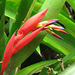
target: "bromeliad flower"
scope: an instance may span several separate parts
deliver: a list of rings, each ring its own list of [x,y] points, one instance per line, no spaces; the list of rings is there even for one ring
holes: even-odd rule
[[[20,49],[29,43],[40,31],[45,30],[54,36],[60,38],[60,39],[62,38],[51,30],[54,29],[61,32],[66,33],[68,32],[65,31],[61,29],[65,29],[63,27],[57,26],[53,24],[58,21],[58,19],[54,19],[46,21],[40,22],[46,13],[48,9],[49,8],[46,9],[39,13],[33,16],[26,21],[20,28],[17,32],[17,34],[15,37],[16,32],[14,32],[14,33],[10,39],[6,47],[5,52],[3,58],[2,66],[1,71],[1,75],[3,75],[3,73],[5,70],[12,55],[18,51]],[[28,34],[30,35],[24,36],[29,33],[30,31],[32,33]]]
[[[28,35],[26,37],[25,35],[30,32],[33,28],[37,26],[37,25],[42,19],[46,13],[48,9],[49,8],[46,9],[35,15],[28,19],[20,28],[17,33],[17,36],[15,36],[16,31],[14,34],[13,34],[8,43],[6,47],[5,52],[3,58],[3,60],[1,70],[1,75],[3,75],[3,73],[5,70],[10,59],[13,54],[26,45],[40,32],[44,27],[44,26],[34,31]]]
[[[55,22],[59,21],[59,19],[54,19],[50,20],[41,22],[34,28],[33,28],[32,32],[33,31],[43,26],[44,26],[44,30],[45,30],[52,35],[60,39],[62,39],[62,37],[61,37],[52,31],[53,29],[60,32],[68,34],[66,31],[65,31],[61,29],[65,29],[64,28],[60,26],[54,25]]]

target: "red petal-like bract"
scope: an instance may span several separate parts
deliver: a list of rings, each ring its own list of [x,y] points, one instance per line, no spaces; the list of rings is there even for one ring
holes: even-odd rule
[[[21,38],[25,36],[28,32],[32,31],[32,29],[36,26],[37,26],[38,23],[42,20],[48,9],[48,8],[44,10],[33,16],[26,21],[20,28],[17,33],[18,34],[22,34]]]
[[[58,30],[58,31],[63,33],[68,34],[66,31],[59,29]]]
[[[43,26],[44,25],[48,26],[46,25],[50,25],[58,21],[60,19],[52,19],[50,20],[49,20],[41,22],[39,23]]]
[[[55,33],[52,34],[52,35],[60,39],[64,39]]]
[[[55,25],[50,25],[51,28],[56,29],[65,29],[63,27]]]
[[[10,39],[6,47],[3,58],[1,70],[1,75],[3,75],[4,70],[5,70],[10,59],[12,55],[13,45],[14,45],[15,33],[14,33]]]
[[[28,35],[26,36],[18,42],[15,46],[13,50],[13,54],[26,45],[33,39],[34,39],[34,38],[44,27],[44,26],[34,31]]]
[[[62,39],[62,37],[61,37],[52,31],[51,31],[47,29],[46,30],[47,32],[56,37],[60,39]]]
[[[12,55],[16,52],[21,48],[28,44],[40,31],[44,28],[44,26],[36,30],[25,37],[24,36],[34,28],[42,19],[46,13],[48,9],[48,8],[44,10],[37,14],[33,16],[24,23],[20,28],[17,33],[17,36],[15,36],[15,33],[13,34],[8,43],[6,47],[5,52],[3,58],[2,66],[1,71],[1,75],[3,75],[4,70],[5,70],[10,59]],[[23,37],[24,37],[24,38],[23,39]],[[19,42],[19,40],[20,40],[20,41]]]

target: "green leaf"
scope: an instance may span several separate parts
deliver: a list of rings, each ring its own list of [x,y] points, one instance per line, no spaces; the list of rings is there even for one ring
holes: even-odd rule
[[[57,60],[49,60],[47,61],[43,61],[32,65],[27,67],[15,74],[16,75],[25,75],[23,74],[27,75],[31,75],[38,71],[44,67],[49,66],[57,62]]]
[[[55,75],[57,73],[55,72],[54,72],[53,68],[47,67],[48,68],[43,68],[41,72],[39,72],[41,73],[37,75]]]
[[[29,18],[35,5],[37,0],[33,0],[33,1],[29,10],[25,18],[23,23]]]
[[[15,11],[14,13],[14,11],[7,8],[6,9],[5,14],[7,17],[11,17],[9,18],[15,19],[16,13]]]
[[[39,45],[36,49],[36,50],[39,54],[41,56],[40,48]]]
[[[4,33],[5,41],[5,45],[6,45],[8,37],[7,36],[5,32]]]
[[[5,6],[6,0],[0,0],[0,61],[2,61],[3,53],[4,53],[5,45],[4,32],[4,18]],[[0,65],[0,70],[1,68],[1,63]]]
[[[71,5],[75,12],[75,0],[67,0],[70,5]]]
[[[44,37],[47,34],[43,32],[41,32],[37,35],[37,37],[32,40],[31,42],[16,53],[11,58],[8,65],[5,71],[5,75],[8,74],[9,75],[13,69],[15,69],[16,67],[19,66],[22,62],[25,61],[34,51],[38,45],[41,43],[42,40]],[[48,12],[48,15],[47,16],[49,15],[49,16],[51,16],[51,18],[53,18],[53,16],[51,16],[52,14],[49,13],[50,9],[52,10],[55,10],[56,13],[57,14],[53,13],[53,15],[55,15],[55,16],[58,15],[59,12],[57,12],[61,10],[61,8],[63,7],[63,3],[61,1],[58,1],[56,2],[56,0],[53,0],[53,2],[54,4],[51,5],[52,0],[51,1],[50,0],[46,0],[46,2],[48,1],[50,3],[49,5],[52,7],[55,7],[51,9],[51,7]],[[11,30],[15,31],[17,29],[17,27],[15,26],[15,23],[14,26],[12,26],[13,28]],[[46,8],[47,6],[46,6],[47,4],[43,6],[43,9],[40,9],[40,11]],[[24,11],[25,9],[24,10],[21,8],[21,10],[20,10],[21,11],[20,14],[25,14],[21,12]],[[61,6],[59,7],[58,5],[59,5],[60,2],[62,3]],[[20,24],[18,24],[18,29],[20,27]],[[56,11],[56,5],[58,10],[58,11]],[[21,20],[21,18],[19,17],[19,20]],[[45,8],[44,6],[46,6]],[[13,30],[13,28],[15,29]],[[16,62],[14,63],[14,61]],[[26,1],[29,1],[29,0]],[[55,6],[54,5],[55,4]],[[60,8],[60,7],[62,7]],[[20,15],[20,16],[22,16]],[[33,46],[35,46],[33,47]],[[49,1],[50,1],[50,2]],[[22,10],[22,11],[21,10]],[[24,17],[24,16],[23,16]],[[16,19],[17,20],[17,19]],[[18,22],[19,23],[19,22]],[[17,24],[16,25],[17,25]],[[14,27],[15,27],[15,28]],[[11,34],[12,35],[12,34]],[[40,39],[39,39],[40,38]]]
[[[72,64],[72,65],[65,70],[58,75],[75,75],[75,63]]]
[[[45,0],[45,1],[42,6],[40,10],[39,11],[44,9],[48,7],[49,7],[49,9],[44,18],[43,19],[43,20],[47,20],[51,19],[56,18],[58,14],[62,8],[66,0],[57,0],[59,1],[55,0]],[[60,4],[60,5],[59,6],[59,4]]]
[[[14,20],[10,18],[9,23],[9,32],[10,32],[12,25],[14,21]]]
[[[28,44],[17,52],[12,56],[7,67],[5,71],[5,75],[8,74],[9,75],[12,71],[14,69],[18,66],[24,61],[34,52],[36,48],[41,42],[46,34],[46,33],[42,31],[43,32],[41,32]],[[15,64],[14,62],[15,60]],[[39,38],[40,38],[40,39],[39,40]]]
[[[39,72],[41,73],[37,75],[48,75],[47,70],[48,72],[48,68],[43,68],[41,72]]]
[[[42,4],[43,4],[45,0],[37,0],[37,2],[41,3]]]
[[[66,13],[67,15],[68,13],[68,11],[66,9],[65,4],[62,9],[62,11]]]
[[[69,15],[62,10],[60,13],[61,14],[66,17],[72,21],[75,21],[73,19],[69,17]]]
[[[15,3],[19,3],[21,0],[6,0],[8,1],[15,2]]]
[[[64,25],[68,32],[74,37],[75,37],[75,28],[74,30],[75,26],[75,23],[63,15],[61,14],[59,14],[57,18],[61,20],[59,22]]]
[[[21,0],[15,0],[17,1],[11,0],[6,0],[6,6],[5,11],[5,15],[13,19],[15,19],[16,13],[17,11]]]
[[[34,10],[37,11],[41,8],[42,4],[38,2],[37,1],[34,7]]]
[[[63,40],[61,40],[51,35],[48,35],[48,37],[47,38],[45,37],[44,42],[43,43],[49,46],[49,47],[52,47],[53,49],[56,50],[57,52],[62,52],[63,54],[66,55],[70,53],[70,51],[71,51],[75,49],[75,47],[74,47],[75,38],[74,38],[75,37],[75,33],[74,32],[75,32],[75,29],[74,29],[75,28],[75,23],[63,15],[65,15],[59,14],[57,18],[61,20],[59,22],[62,23],[66,27],[67,30],[70,33],[69,35],[67,35],[62,33],[60,34],[60,32],[58,33],[60,36],[63,37]],[[48,20],[49,16],[46,17],[45,19],[47,18]],[[46,14],[49,14],[50,12]],[[70,34],[72,34],[70,35]],[[52,15],[52,14],[51,14]],[[54,16],[54,15],[53,15]],[[62,15],[62,16],[61,15]],[[47,17],[48,17],[48,18]],[[72,35],[72,36],[71,35]],[[73,37],[72,37],[73,36]]]
[[[42,43],[43,43],[48,46],[52,48],[57,51],[57,52],[62,53],[65,55],[69,54],[70,52],[70,50],[68,50],[69,48],[63,47],[68,44],[63,41],[49,34],[49,37],[48,35],[44,38]],[[64,44],[63,45],[63,43],[64,43]]]
[[[69,54],[71,50],[74,50],[75,49],[75,47],[74,47],[75,38],[74,37],[75,36],[75,33],[74,33],[75,32],[75,29],[74,28],[75,28],[75,23],[73,22],[69,19],[65,17],[65,16],[63,17],[63,16],[60,16],[61,14],[59,14],[59,17],[57,17],[57,14],[59,13],[60,10],[62,9],[62,7],[65,1],[65,0],[63,1],[60,0],[60,1],[57,1],[55,2],[55,0],[51,0],[51,1],[49,1],[47,0],[46,2],[44,2],[44,4],[42,5],[41,10],[44,8],[45,8],[47,7],[50,6],[48,11],[46,15],[43,20],[52,19],[52,18],[56,18],[57,17],[58,19],[60,19],[60,23],[62,23],[66,27],[67,31],[70,33],[69,35],[63,34],[63,33],[60,34],[60,33],[58,33],[60,36],[63,37],[63,40],[61,40],[51,35],[48,35],[48,39],[44,40],[44,44],[48,45],[49,47],[52,47],[53,49],[56,50],[56,51],[61,52],[65,55]],[[58,5],[56,6],[56,2]],[[60,7],[59,4],[61,5]],[[51,5],[53,5],[51,6]],[[50,14],[52,14],[50,15]],[[70,34],[72,34],[70,35]],[[73,35],[71,36],[71,35]],[[54,3],[55,2],[55,3]],[[59,4],[58,4],[59,3]],[[55,9],[55,10],[54,9]],[[73,36],[73,37],[72,37]]]
[[[75,33],[74,32],[75,32],[75,29],[74,29],[75,28],[75,23],[73,21],[71,21],[69,17],[65,17],[64,15],[60,14],[58,16],[56,15],[57,13],[56,13],[56,10],[53,11],[53,13],[55,13],[55,15],[52,15],[52,12],[50,18],[49,16],[46,16],[46,18],[45,19],[52,19],[51,16],[57,16],[58,19],[60,19],[60,21],[59,22],[62,23],[66,28],[70,34],[74,36],[73,37],[75,37]],[[34,10],[37,10],[35,8],[38,7],[38,10],[42,5],[40,3],[37,3],[38,4],[38,6],[37,5],[35,6]],[[51,10],[52,10],[52,8],[49,8],[50,10],[49,13],[47,12],[49,15]],[[50,1],[47,3],[47,6],[49,6],[49,3]],[[43,9],[43,7],[41,9]],[[60,9],[61,7],[59,7]],[[46,7],[46,6],[43,6]],[[55,8],[55,6],[54,7]],[[53,2],[53,1],[52,1]],[[46,3],[45,3],[46,4]],[[39,7],[38,6],[39,6]],[[51,7],[51,6],[50,6]],[[57,7],[57,6],[56,7]],[[59,10],[58,10],[59,11]],[[72,26],[72,27],[71,27]]]
[[[60,50],[66,54],[66,55],[70,53],[70,51],[74,50],[75,48],[74,44],[75,40],[74,36],[73,38],[69,33],[69,35],[61,33],[60,35],[60,32],[56,33],[61,36],[63,39],[63,40],[57,38],[49,34],[48,33],[48,37],[54,41],[55,42],[59,44],[65,48],[65,49],[61,50],[60,48]],[[65,52],[66,48],[68,50]],[[59,45],[58,47],[60,47]],[[51,41],[51,43],[52,43],[52,42]]]
[[[11,28],[11,30],[9,34],[9,39],[13,33],[18,29],[19,29],[20,25],[21,27],[22,22],[27,15],[27,14],[29,15],[31,14],[28,14],[29,12],[28,12],[30,8],[31,5],[32,7],[32,3],[35,4],[33,2],[37,1],[35,0],[22,0],[19,7],[16,17],[16,19]],[[31,11],[30,12],[31,12],[33,8],[31,8]]]
[[[63,58],[63,64],[64,64],[69,60],[75,56],[75,50],[72,51],[72,52],[67,55]],[[60,68],[60,64],[59,63],[55,69],[56,70]]]

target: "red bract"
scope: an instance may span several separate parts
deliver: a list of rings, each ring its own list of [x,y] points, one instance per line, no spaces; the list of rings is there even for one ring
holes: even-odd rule
[[[15,36],[15,33],[13,34],[8,43],[6,47],[5,52],[3,58],[2,66],[1,71],[1,75],[3,75],[3,73],[5,70],[10,59],[13,54],[26,45],[40,32],[44,27],[44,26],[36,30],[25,37],[24,36],[32,30],[42,19],[46,13],[48,9],[49,8],[46,9],[39,13],[33,16],[24,23],[20,28],[17,33],[17,36]]]
[[[3,75],[3,73],[7,66],[8,62],[10,59],[12,55],[13,48],[14,44],[15,40],[14,42],[15,38],[15,32],[10,39],[6,47],[5,52],[3,58],[1,71],[1,75]]]
[[[20,38],[21,37],[22,38],[23,37],[35,27],[37,26],[37,25],[42,19],[46,13],[48,9],[49,8],[46,9],[39,13],[28,19],[20,28],[17,33],[18,35],[21,34]]]
[[[39,33],[44,27],[44,26],[40,28],[31,33],[25,37],[20,41],[16,44],[13,50],[13,54],[19,50],[19,49],[23,47],[27,44]]]

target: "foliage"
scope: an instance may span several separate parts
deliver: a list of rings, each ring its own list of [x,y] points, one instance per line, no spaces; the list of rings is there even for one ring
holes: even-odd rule
[[[2,60],[4,53],[6,47],[9,40],[15,31],[19,31],[18,30],[21,26],[23,24],[32,16],[40,12],[49,7],[48,11],[47,12],[42,20],[43,21],[49,20],[52,19],[59,19],[59,21],[55,23],[56,25],[64,27],[65,29],[69,34],[67,35],[59,32],[59,33],[53,29],[54,32],[58,34],[63,38],[62,40],[55,37],[45,31],[45,30],[40,32],[32,41],[22,48],[19,51],[12,55],[12,56],[8,64],[6,69],[5,70],[3,75],[33,75],[31,74],[40,75],[58,75],[56,74],[63,75],[74,75],[75,73],[75,62],[74,64],[75,60],[75,1],[73,0],[15,0],[0,0],[0,69],[1,71]],[[29,34],[28,32],[27,36]],[[23,65],[23,69],[22,67]]]

